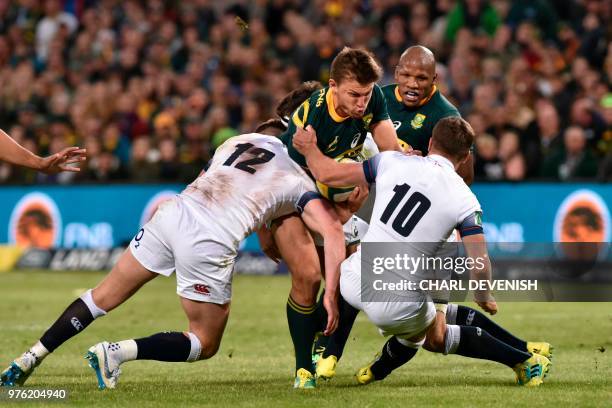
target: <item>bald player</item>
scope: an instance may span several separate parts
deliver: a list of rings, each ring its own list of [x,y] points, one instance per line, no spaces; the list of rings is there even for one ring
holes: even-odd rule
[[[426,47],[418,45],[407,48],[402,54],[394,75],[396,83],[388,85],[382,88],[387,104],[388,110],[401,146],[406,150],[415,150],[426,156],[428,152],[428,145],[434,127],[440,119],[451,116],[460,116],[459,110],[440,92],[436,85],[436,61],[433,53]],[[474,175],[472,154],[469,158],[457,171],[468,185],[472,183]]]

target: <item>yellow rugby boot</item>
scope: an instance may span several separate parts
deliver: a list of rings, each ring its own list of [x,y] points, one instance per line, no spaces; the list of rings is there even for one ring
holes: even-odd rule
[[[527,342],[527,351],[533,354],[538,354],[543,356],[551,360],[553,356],[553,351],[554,347],[550,343],[542,342]]]
[[[314,375],[304,368],[301,368],[297,370],[294,384],[294,388],[301,389],[312,389],[316,388],[316,380]]]
[[[537,354],[533,354],[530,358],[521,363],[518,364],[513,368],[517,377],[517,384],[529,387],[535,387],[541,385],[549,370],[551,365],[550,361],[547,357]]]
[[[316,364],[316,374],[317,378],[321,378],[325,380],[329,380],[335,376],[336,372],[337,360],[336,356],[332,355],[326,358],[321,357]]]

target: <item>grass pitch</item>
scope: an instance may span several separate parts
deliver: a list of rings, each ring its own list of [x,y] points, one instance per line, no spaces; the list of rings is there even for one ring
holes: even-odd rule
[[[320,384],[317,390],[303,391],[292,389],[294,360],[285,315],[285,305],[290,283],[288,276],[235,276],[233,302],[229,323],[219,353],[210,360],[191,364],[136,361],[122,365],[123,372],[117,390],[98,391],[94,374],[83,358],[87,348],[97,342],[147,336],[160,331],[185,330],[187,325],[175,291],[175,278],[156,278],[116,311],[97,321],[46,359],[28,381],[27,387],[68,389],[67,404],[85,406],[200,406],[219,407],[232,406],[334,407],[445,406],[459,407],[492,406],[600,406],[612,406],[612,305],[608,303],[503,303],[495,320],[524,339],[550,341],[556,348],[551,372],[542,387],[531,389],[515,386],[513,371],[499,364],[453,356],[443,356],[421,350],[413,360],[382,382],[363,387],[355,386],[352,375],[356,369],[369,361],[385,341],[363,315],[359,316],[334,380]],[[99,273],[48,273],[19,272],[0,275],[0,369],[31,345],[76,296],[99,281],[103,275]],[[32,402],[36,406],[63,406],[63,402]],[[1,406],[26,406],[23,402],[12,404],[0,399]]]

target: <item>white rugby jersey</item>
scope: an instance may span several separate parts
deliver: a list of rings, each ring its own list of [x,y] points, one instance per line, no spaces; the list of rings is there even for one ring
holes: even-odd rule
[[[364,163],[364,170],[369,183],[375,182],[377,193],[369,229],[361,242],[445,242],[456,227],[462,236],[482,232],[481,221],[481,207],[475,196],[457,173],[449,160],[439,155],[419,156],[410,156],[397,152],[381,152]]]
[[[268,221],[295,212],[300,213],[309,200],[319,196],[314,183],[304,171],[289,156],[282,142],[275,137],[253,133],[230,138],[217,149],[208,170],[188,186],[181,194],[201,218],[197,221],[202,223],[202,237],[236,248],[242,239]]]

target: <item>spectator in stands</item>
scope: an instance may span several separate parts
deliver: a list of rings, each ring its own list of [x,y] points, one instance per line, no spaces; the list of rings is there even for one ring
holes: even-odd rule
[[[542,166],[541,174],[545,177],[554,178],[561,180],[567,180],[589,178],[594,177],[597,173],[597,159],[591,152],[587,145],[587,139],[584,130],[577,126],[571,126],[564,131],[564,147],[557,149],[547,157]]]
[[[74,15],[61,10],[61,5],[59,0],[46,0],[44,3],[45,15],[38,23],[36,29],[36,50],[38,59],[42,62],[47,61],[51,45],[57,35],[61,33],[65,40],[70,34],[74,33],[78,26],[78,21]]]
[[[598,144],[598,150],[604,154],[608,155],[612,155],[612,93],[608,93],[601,98],[600,105],[600,112],[602,117],[605,122],[605,130]]]
[[[131,156],[129,171],[130,178],[132,181],[145,183],[150,182],[157,181],[160,171],[158,163],[156,162],[157,158],[151,148],[151,144],[150,137],[146,135],[142,135],[134,140],[132,145]]]
[[[193,116],[186,118],[183,128],[183,141],[179,148],[179,157],[182,164],[181,171],[181,180],[188,182],[192,181],[205,167],[210,157],[210,145],[209,141],[205,139],[205,135],[201,118]],[[253,127],[249,131],[244,133],[253,132]]]
[[[526,164],[524,156],[520,149],[520,138],[517,132],[513,130],[506,130],[501,135],[499,142],[499,149],[498,156],[503,167],[503,176],[505,180],[516,181],[522,181],[526,176]]]
[[[500,20],[496,10],[487,0],[458,0],[455,6],[448,15],[446,32],[445,37],[448,42],[453,43],[458,33],[462,29],[466,29],[470,31],[477,37],[493,37],[500,24]]]
[[[125,174],[120,164],[119,159],[107,150],[102,150],[95,159],[95,161],[90,168],[87,181],[102,182],[108,183],[109,182],[116,182],[125,179]]]
[[[408,43],[406,32],[405,22],[403,18],[399,16],[393,16],[387,20],[382,43],[376,51],[377,58],[382,62],[385,73],[392,76],[395,69],[399,61],[399,57],[407,47]]]
[[[505,22],[512,30],[516,30],[521,23],[527,21],[540,28],[544,38],[548,40],[553,40],[556,38],[558,19],[555,11],[551,6],[550,2],[543,0],[512,0],[511,7],[506,18]]]
[[[494,136],[485,133],[478,136],[476,140],[475,177],[479,179],[494,180],[501,180],[503,177],[503,167],[499,159],[498,152],[498,142]]]
[[[545,100],[540,100],[536,108],[536,120],[530,124],[524,135],[523,144],[523,148],[525,153],[527,168],[527,174],[531,176],[536,176],[540,173],[541,165],[544,159],[561,145],[562,132],[560,119],[556,109],[552,103]]]
[[[170,139],[175,140],[179,138],[180,134],[179,129],[173,114],[168,111],[163,111],[156,116],[154,120],[154,137],[158,143],[165,139]]]
[[[180,180],[181,170],[181,165],[178,158],[177,149],[175,140],[166,137],[159,142],[159,151],[160,155],[158,180],[169,182],[176,182]]]
[[[596,108],[594,101],[590,98],[584,97],[575,100],[571,108],[571,114],[570,122],[572,125],[579,126],[584,129],[586,139],[590,147],[596,147],[603,134],[606,128],[606,124],[604,120],[600,115]]]
[[[600,164],[600,167],[598,173],[598,179],[604,182],[608,182],[612,181],[612,93],[608,93],[600,100],[600,108],[601,114],[606,124],[606,129],[599,141],[597,148],[599,152],[603,153],[604,157]]]

